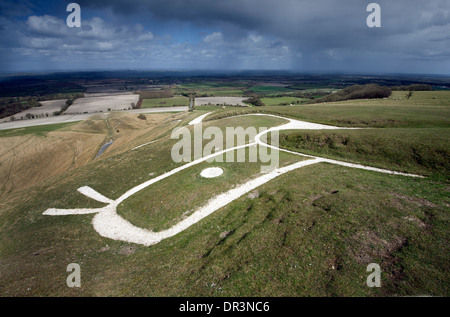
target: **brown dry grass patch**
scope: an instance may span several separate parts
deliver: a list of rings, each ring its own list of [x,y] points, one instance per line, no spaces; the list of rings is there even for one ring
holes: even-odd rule
[[[170,118],[173,114],[156,114],[148,115],[146,120],[139,120],[136,114],[120,113],[114,113],[107,117],[103,115],[98,115],[74,125],[41,135],[31,134],[0,138],[0,198],[35,185],[44,180],[72,169],[85,165],[94,160],[101,146],[112,138],[115,143],[102,154],[102,158],[129,150],[133,147],[159,137],[167,132],[167,124],[162,127],[161,123]]]

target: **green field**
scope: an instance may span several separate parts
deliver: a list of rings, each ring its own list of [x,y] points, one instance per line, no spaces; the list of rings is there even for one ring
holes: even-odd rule
[[[0,130],[0,138],[5,137],[22,136],[30,134],[40,136],[46,136],[47,133],[52,131],[61,130],[66,127],[76,124],[76,122],[67,122],[65,123],[59,123],[46,125],[34,126],[22,128],[14,129]]]
[[[321,82],[323,83],[311,84],[299,84],[288,86],[287,88],[294,90],[310,91],[319,90],[337,90],[337,86],[330,83],[325,83]]]
[[[142,103],[141,108],[146,108],[163,107],[184,106],[189,106],[189,98],[181,96],[174,96],[176,97],[168,98],[167,98],[144,99]]]
[[[233,90],[202,90],[196,91],[196,96],[218,97],[223,97],[234,96],[238,97],[246,95],[245,94],[243,90],[235,90],[231,89]]]
[[[241,96],[245,95],[243,89],[247,87],[246,84],[242,84],[234,82],[196,82],[194,83],[185,83],[178,86],[172,90],[179,94],[190,94],[194,95],[198,97],[216,97],[225,96],[223,97],[232,96]]]
[[[415,92],[409,101],[404,98],[406,92],[395,92],[388,100],[366,100],[321,104],[240,108],[203,107],[191,113],[172,114],[152,122],[153,115],[148,113],[140,128],[121,139],[118,135],[111,148],[97,160],[46,179],[34,186],[2,197],[0,212],[0,295],[5,296],[284,296],[450,296],[449,176],[450,91]],[[89,186],[109,198],[116,199],[133,187],[184,164],[172,161],[170,151],[177,141],[170,138],[171,132],[196,117],[213,110],[203,123],[204,127],[268,127],[285,123],[283,119],[255,116],[228,118],[238,114],[264,112],[308,121],[341,126],[366,128],[361,130],[287,131],[280,134],[280,145],[293,151],[427,176],[423,178],[397,176],[321,163],[286,173],[246,194],[175,236],[150,247],[103,238],[94,229],[91,222],[94,215],[43,216],[42,212],[48,208],[97,208],[105,205],[81,195],[76,188]],[[258,163],[202,163],[163,180],[155,186],[149,186],[119,205],[119,213],[133,224],[157,230],[167,228],[189,214],[212,197],[259,175]],[[369,288],[366,284],[368,263],[379,263],[382,269],[382,288]],[[66,287],[68,263],[77,263],[81,266],[82,288]],[[200,179],[199,172],[206,166],[221,166],[225,172],[221,179]],[[306,158],[285,153],[280,156],[281,165],[286,165]],[[21,136],[22,130],[1,132],[0,137]],[[38,133],[67,128],[62,126],[35,128]],[[160,100],[143,100],[147,107],[158,106]],[[159,141],[137,149],[132,148],[154,140]]]
[[[237,88],[242,88],[246,86],[246,84],[244,84],[233,82],[213,82],[207,81],[209,82],[203,82],[185,83],[178,85],[177,89],[192,90],[234,90]]]
[[[305,100],[301,98],[291,97],[274,97],[272,98],[261,98],[261,100],[266,106],[283,105],[288,105],[292,104],[295,105],[301,103],[302,100]]]
[[[281,86],[253,86],[249,88],[249,90],[255,93],[262,94],[268,94],[281,93],[290,92],[294,90]]]

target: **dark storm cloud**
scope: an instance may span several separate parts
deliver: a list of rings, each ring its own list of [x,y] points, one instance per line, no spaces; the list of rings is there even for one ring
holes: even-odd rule
[[[187,22],[201,26],[215,26],[232,25],[237,29],[269,33],[284,38],[296,38],[300,35],[319,34],[322,30],[335,31],[337,27],[341,30],[357,26],[358,22],[365,21],[365,4],[361,1],[349,0],[337,1],[333,0],[311,1],[250,0],[224,0],[181,0],[165,1],[161,0],[147,1],[134,0],[128,1],[115,0],[111,1],[78,1],[83,7],[104,8],[111,8],[116,14],[137,15],[152,13],[150,18],[159,21],[174,21]]]
[[[81,30],[71,30],[64,26],[65,5],[72,1],[59,1],[58,12],[45,11],[46,6],[54,8],[55,2],[40,0],[31,2],[24,0],[17,2],[0,0],[0,12],[4,12],[0,18],[0,41],[4,48],[0,53],[8,66],[5,42],[15,49],[14,60],[20,60],[18,56],[46,56],[57,63],[69,54],[74,67],[85,64],[80,56],[91,58],[90,52],[102,54],[93,56],[106,67],[117,65],[168,68],[261,68],[318,71],[443,72],[450,73],[450,0],[318,0],[314,1],[296,0],[78,0],[83,12],[83,21]],[[381,28],[369,28],[366,24],[367,4],[375,2],[381,5]],[[22,19],[13,19],[21,13]],[[23,12],[28,12],[24,18]]]
[[[426,39],[421,36],[433,36],[434,40],[448,41],[447,37],[450,18],[450,2],[446,0],[433,0],[429,1],[417,0],[381,0],[375,1],[353,0],[328,0],[306,1],[276,0],[229,0],[225,1],[195,0],[153,0],[149,1],[133,0],[111,0],[89,1],[81,0],[82,6],[100,8],[110,8],[117,14],[138,15],[150,13],[152,19],[159,21],[174,21],[187,22],[201,26],[215,26],[229,32],[227,36],[245,35],[245,31],[269,35],[285,41],[299,49],[310,51],[325,49],[364,49],[390,51],[391,46],[395,53],[402,49],[396,45],[398,36],[404,36],[421,46]],[[366,21],[368,14],[366,7],[371,2],[378,2],[382,9],[382,28],[374,30],[367,28]],[[404,45],[409,52],[414,43]]]
[[[32,9],[36,6],[34,5],[33,5],[31,1],[25,0],[9,1],[11,0],[0,0],[0,16],[4,17],[7,16],[23,16],[32,13]]]
[[[354,34],[366,28],[365,21],[367,16],[366,7],[371,1],[381,4],[383,16],[383,26],[388,29],[390,34],[396,33],[409,32],[432,25],[445,25],[449,23],[449,13],[450,5],[447,0],[433,0],[429,1],[417,0],[381,0],[375,1],[353,0],[318,0],[314,1],[306,0],[195,0],[101,0],[97,1],[81,0],[79,3],[84,7],[102,9],[110,8],[117,14],[136,15],[152,13],[151,18],[161,21],[176,20],[201,25],[216,25],[231,24],[246,30],[260,31],[266,33],[271,33],[282,38],[296,38],[300,35],[312,38],[319,34],[340,34],[341,39],[346,37],[345,30],[349,34]]]

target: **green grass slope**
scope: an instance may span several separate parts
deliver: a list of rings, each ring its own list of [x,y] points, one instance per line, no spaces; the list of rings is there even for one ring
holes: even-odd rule
[[[291,107],[262,107],[251,111],[264,111],[316,122],[378,128],[365,130],[307,131],[289,131],[281,137],[282,145],[294,150],[377,166],[424,174],[428,178],[412,178],[354,169],[323,163],[305,167],[283,175],[243,196],[177,235],[150,247],[102,238],[91,225],[92,215],[80,215],[51,217],[41,215],[48,208],[91,208],[104,206],[75,191],[81,186],[90,186],[107,197],[115,199],[134,186],[183,164],[171,161],[170,150],[176,141],[169,138],[172,130],[199,115],[197,111],[178,122],[174,118],[160,123],[124,146],[124,150],[111,153],[86,165],[47,179],[37,185],[5,197],[0,203],[0,296],[386,296],[449,295],[449,216],[450,188],[448,184],[448,143],[449,115],[448,92],[430,92],[430,94],[414,94],[410,101],[399,99],[358,101]],[[166,228],[215,194],[227,190],[258,174],[257,166],[245,163],[233,164],[220,163],[225,170],[224,181],[200,179],[198,173],[209,164],[200,165],[165,181],[160,187],[150,187],[125,201],[120,211],[123,217],[140,226],[159,229]],[[284,122],[260,117],[223,118],[246,111],[234,108],[216,110],[204,124],[224,128],[228,126],[272,126]],[[379,263],[382,269],[382,288],[369,288],[366,284],[368,263]],[[81,288],[68,288],[66,266],[71,263],[81,264]],[[283,165],[303,158],[288,154],[281,156]],[[135,150],[130,148],[156,139],[162,140]]]

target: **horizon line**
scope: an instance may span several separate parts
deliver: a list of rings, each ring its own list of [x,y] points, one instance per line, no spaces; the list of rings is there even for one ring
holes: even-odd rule
[[[44,75],[70,73],[89,73],[128,72],[169,73],[183,73],[224,74],[267,73],[273,73],[295,75],[338,75],[365,76],[418,76],[423,77],[427,76],[438,77],[450,77],[450,74],[440,73],[422,73],[388,72],[377,72],[333,71],[328,72],[324,71],[307,71],[278,69],[267,69],[263,70],[259,69],[196,69],[150,69],[144,68],[140,69],[122,68],[124,69],[119,68],[115,69],[69,69],[27,70],[4,72],[0,71],[0,77],[8,77],[38,75]]]

